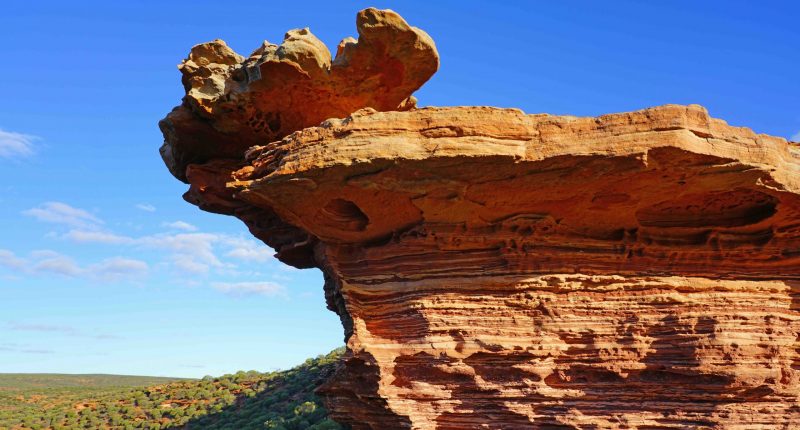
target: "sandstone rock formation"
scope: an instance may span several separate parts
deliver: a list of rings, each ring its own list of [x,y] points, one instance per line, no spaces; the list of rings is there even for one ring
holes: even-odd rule
[[[182,70],[190,75],[185,102],[163,121],[165,161],[176,176],[190,182],[186,199],[205,210],[237,216],[288,265],[323,269],[328,306],[342,318],[349,352],[342,370],[322,391],[335,417],[357,429],[575,429],[800,428],[800,145],[713,120],[701,106],[668,106],[591,118],[523,114],[520,110],[474,107],[408,109],[407,99],[437,67],[432,41],[391,12],[368,10],[359,14],[360,50],[367,74],[377,73],[379,83],[336,81],[333,66],[307,78],[327,91],[325,108],[295,85],[281,66],[260,70],[270,85],[232,84],[231,77],[247,66],[220,42],[196,46]],[[252,116],[294,118],[266,131],[244,120]],[[225,107],[228,99],[245,100],[243,111]],[[292,31],[285,46],[295,38],[312,38],[307,31]],[[303,50],[325,51],[321,44],[302,42]],[[282,90],[293,103],[278,103]],[[375,40],[364,37],[378,27]]]
[[[325,45],[306,28],[288,31],[280,46],[266,41],[247,58],[238,55],[221,40],[196,45],[179,67],[186,94],[182,104],[174,109],[159,125],[166,139],[160,153],[173,175],[184,181],[186,166],[216,159],[237,159],[249,147],[281,138],[294,131],[318,124],[328,118],[345,116],[363,107],[371,107],[380,110],[410,109],[416,104],[410,95],[432,76],[438,68],[438,56],[433,42],[425,32],[408,25],[397,13],[369,8],[360,12],[357,17],[358,40],[346,38],[341,41],[334,60]]]

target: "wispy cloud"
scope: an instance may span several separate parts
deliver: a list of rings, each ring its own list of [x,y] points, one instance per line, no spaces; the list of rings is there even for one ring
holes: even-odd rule
[[[21,270],[25,268],[26,262],[25,260],[18,257],[12,252],[8,250],[4,249],[0,249],[0,265],[14,270]]]
[[[74,229],[66,233],[60,237],[76,243],[93,243],[109,245],[127,245],[167,252],[170,263],[178,270],[192,274],[207,274],[211,268],[222,268],[226,265],[217,257],[214,251],[215,244],[219,244],[224,239],[221,235],[206,233],[179,233],[169,234],[165,233],[136,237],[132,237],[101,231]],[[0,253],[0,265],[4,256]]]
[[[20,352],[28,354],[53,354],[56,352],[55,351],[48,349],[22,349],[24,350],[20,350]]]
[[[143,276],[148,272],[149,268],[148,264],[144,261],[120,257],[114,257],[103,260],[99,263],[93,264],[84,269],[92,276],[107,281],[113,281],[127,278]]]
[[[148,264],[144,261],[120,257],[113,257],[105,259],[97,263],[82,266],[70,257],[52,250],[39,250],[31,252],[28,258],[22,258],[7,250],[0,250],[0,264],[18,272],[33,275],[40,275],[53,274],[73,278],[83,278],[101,281],[116,281],[135,278],[146,275],[149,270]]]
[[[190,232],[194,232],[199,229],[195,226],[183,221],[176,221],[174,222],[170,222],[161,224],[165,227],[176,230],[180,230]]]
[[[104,222],[87,211],[73,207],[65,203],[59,202],[46,202],[37,207],[23,211],[23,214],[35,218],[40,221],[61,224],[76,228],[93,230],[99,228]]]
[[[258,262],[263,263],[269,261],[273,258],[274,251],[267,246],[249,239],[232,237],[227,239],[227,244],[232,248],[226,255],[229,257],[250,262]]]
[[[140,203],[135,205],[136,208],[143,211],[150,212],[154,212],[156,211],[156,207],[150,204],[144,203]]]
[[[212,284],[213,288],[223,293],[234,296],[242,296],[261,295],[270,297],[274,297],[278,296],[282,297],[286,297],[287,293],[286,288],[282,285],[271,282],[239,282],[237,283],[216,283]]]
[[[125,236],[118,235],[110,232],[96,231],[76,230],[72,229],[62,236],[62,237],[71,241],[79,243],[85,243],[118,244],[128,244],[135,243],[135,239]]]
[[[796,142],[800,142],[800,131],[799,131],[792,136],[791,136],[790,140]]]
[[[137,239],[137,244],[147,247],[169,251],[171,255],[170,260],[176,269],[192,274],[207,274],[212,267],[222,268],[226,265],[217,257],[214,251],[214,245],[220,240],[219,235],[208,233],[181,233],[179,234],[163,234],[147,236]]]
[[[125,339],[121,336],[116,335],[112,334],[103,333],[99,334],[90,336],[91,338],[99,340],[114,340]]]
[[[32,256],[35,260],[32,264],[28,266],[28,270],[33,273],[51,273],[71,277],[77,277],[81,275],[83,271],[72,258],[56,252],[48,250],[33,251]]]
[[[165,227],[186,232],[169,234],[165,233],[145,236],[136,238],[117,234],[103,228],[104,221],[85,210],[71,206],[62,202],[48,202],[22,212],[41,221],[65,225],[72,228],[60,237],[76,243],[97,243],[109,245],[132,245],[170,252],[171,265],[181,271],[193,274],[204,274],[209,272],[211,268],[223,268],[227,266],[214,254],[214,245],[229,242],[229,236],[196,232],[196,227],[184,221],[165,223]],[[85,274],[101,274],[105,277],[115,277],[123,268],[123,262],[118,258],[108,260],[103,263],[83,268],[68,256],[52,254],[50,255],[39,255],[36,261],[29,262],[27,269],[37,273],[46,272],[75,277]],[[0,265],[19,267],[23,262],[10,252],[0,253]],[[146,271],[144,262],[128,259],[124,264],[127,273]]]
[[[0,129],[0,158],[5,158],[9,159],[27,157],[34,154],[34,142],[40,139],[37,136],[7,131]]]
[[[38,324],[11,322],[8,327],[10,330],[19,331],[44,332],[54,333],[75,334],[76,330],[72,327],[59,325]]]
[[[32,347],[28,345],[22,345],[14,343],[4,343],[0,345],[0,351],[7,352],[29,354],[52,354],[56,352],[49,349],[38,348]]]
[[[274,260],[272,249],[260,242],[246,237],[220,233],[201,232],[196,226],[181,220],[161,223],[164,232],[140,236],[130,236],[117,233],[108,228],[103,220],[86,210],[60,202],[46,202],[23,213],[44,222],[60,224],[67,227],[65,233],[51,232],[48,237],[58,238],[78,244],[95,244],[115,246],[123,246],[130,252],[149,255],[148,260],[154,258],[170,269],[179,273],[205,277],[220,275],[242,277],[262,277],[258,271],[238,268],[240,264],[255,263],[267,263]],[[53,274],[69,277],[112,281],[137,277],[149,273],[150,266],[145,261],[118,256],[92,263],[83,263],[71,257],[54,251],[37,251],[26,257],[15,255],[12,251],[0,249],[0,267],[6,267],[23,274]],[[282,290],[278,284],[252,282],[239,284],[219,284],[217,289],[232,295],[251,294],[273,295]]]
[[[71,326],[65,325],[61,325],[33,323],[9,322],[7,328],[12,331],[19,331],[58,334],[69,336],[88,338],[100,340],[111,340],[122,339],[122,337],[115,335],[106,333],[94,334],[89,334],[81,331]],[[18,344],[4,343],[3,346],[9,349],[20,349]]]

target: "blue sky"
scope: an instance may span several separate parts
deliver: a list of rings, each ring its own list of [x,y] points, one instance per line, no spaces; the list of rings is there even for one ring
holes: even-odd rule
[[[290,269],[271,258],[272,251],[251,238],[239,220],[205,213],[180,200],[186,187],[170,176],[157,154],[162,139],[156,123],[182,98],[177,64],[194,44],[220,37],[244,55],[265,39],[278,43],[287,29],[307,26],[330,47],[355,33],[355,13],[366,6],[390,7],[434,37],[441,56],[441,70],[417,94],[421,105],[486,105],[521,108],[525,111],[584,116],[639,109],[667,103],[700,103],[718,118],[761,132],[800,140],[800,7],[794,2],[525,2],[415,1],[237,2],[235,6],[218,2],[59,2],[5,1],[0,19],[0,94],[0,372],[116,373],[185,376],[214,375],[238,370],[286,368],[342,344],[342,330],[336,316],[325,309],[319,272]]]

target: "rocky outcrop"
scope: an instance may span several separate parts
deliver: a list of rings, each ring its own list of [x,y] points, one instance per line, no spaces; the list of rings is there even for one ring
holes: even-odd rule
[[[166,139],[160,154],[174,176],[185,181],[185,170],[188,165],[202,163],[217,159],[238,159],[247,148],[281,138],[294,131],[316,125],[328,118],[345,116],[363,107],[371,107],[380,110],[410,109],[415,105],[415,99],[409,96],[432,76],[438,68],[438,56],[434,43],[426,33],[408,25],[396,12],[371,9],[362,10],[357,16],[358,41],[351,37],[342,40],[333,59],[326,46],[306,28],[288,31],[279,46],[266,41],[246,58],[236,53],[221,40],[200,44],[193,47],[188,57],[179,66],[186,95],[181,105],[177,107],[159,124]]]
[[[476,107],[397,109],[422,82],[403,86],[386,105],[370,100],[348,105],[353,111],[310,128],[306,123],[279,140],[243,133],[234,150],[218,133],[236,137],[238,128],[227,129],[228,114],[221,110],[204,127],[218,127],[211,134],[186,122],[187,130],[164,125],[167,152],[182,154],[164,157],[175,174],[191,183],[185,198],[205,210],[238,216],[289,265],[323,269],[328,306],[342,318],[349,350],[343,368],[322,392],[336,418],[358,429],[664,429],[709,428],[747,429],[800,427],[800,146],[723,123],[698,106],[666,106],[593,118],[525,114],[519,110]],[[375,28],[383,28],[384,17],[419,41],[405,48],[400,37],[393,64],[435,59],[432,43],[391,12],[362,11]],[[180,107],[202,117],[192,100]],[[259,112],[267,117],[284,106]],[[260,96],[251,90],[254,107]]]

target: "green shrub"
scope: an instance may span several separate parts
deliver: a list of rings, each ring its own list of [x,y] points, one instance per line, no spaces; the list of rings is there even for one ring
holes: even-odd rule
[[[308,360],[298,367],[285,371],[265,373],[246,371],[214,378],[207,376],[200,380],[179,381],[142,388],[135,388],[113,385],[108,381],[101,387],[74,386],[62,380],[58,387],[40,388],[0,389],[0,429],[21,430],[76,430],[80,429],[103,430],[132,430],[136,429],[159,430],[195,429],[214,430],[258,430],[262,429],[295,430],[341,430],[341,426],[329,418],[314,390],[334,372],[343,350],[339,349],[329,354]],[[34,398],[38,401],[27,401]]]

